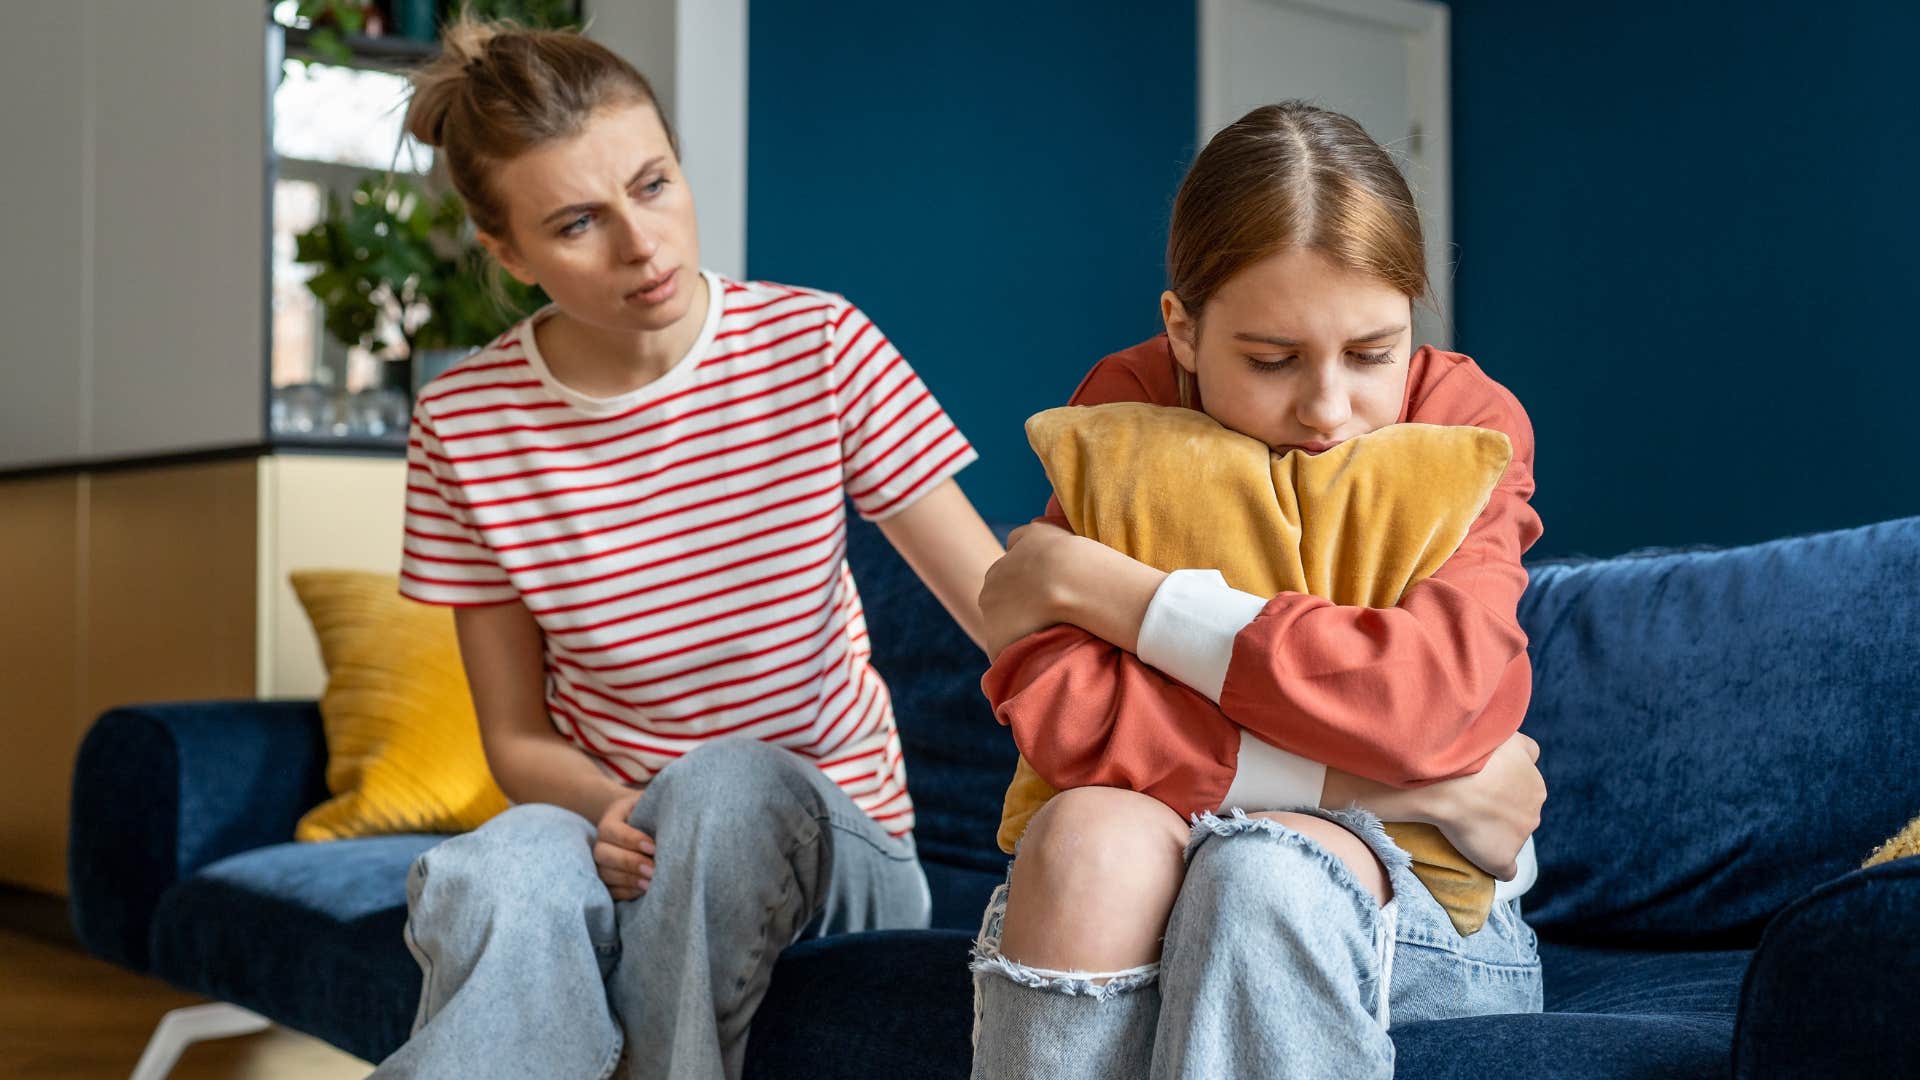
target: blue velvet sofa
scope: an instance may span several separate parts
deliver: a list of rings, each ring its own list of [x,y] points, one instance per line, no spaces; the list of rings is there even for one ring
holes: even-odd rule
[[[1546,1013],[1400,1025],[1394,1031],[1402,1077],[1920,1077],[1920,857],[1858,871],[1863,855],[1920,810],[1920,518],[1732,550],[1669,552],[1536,566],[1523,608],[1537,679],[1527,730],[1541,742],[1550,798],[1537,839],[1542,873],[1526,904],[1544,956]],[[102,716],[83,743],[72,793],[71,914],[85,947],[123,966],[244,1007],[375,1061],[402,1042],[414,1013],[419,977],[402,939],[405,867],[437,838],[411,835],[304,846],[290,842],[295,819],[325,796],[321,724],[313,702],[206,702],[125,707]],[[980,699],[976,653],[871,527],[854,523],[849,552],[866,599],[878,666],[892,685],[921,818],[918,837],[935,897],[933,930],[846,936],[802,943],[784,953],[751,1037],[748,1074],[755,1077],[964,1077],[970,1057],[969,931],[1005,864],[991,840],[1015,751]]]

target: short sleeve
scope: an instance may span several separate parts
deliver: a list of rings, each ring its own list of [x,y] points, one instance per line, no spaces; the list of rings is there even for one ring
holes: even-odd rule
[[[452,606],[480,606],[512,600],[519,595],[480,531],[474,526],[447,456],[422,405],[415,408],[409,438],[400,592],[420,602]]]
[[[847,305],[836,315],[829,341],[830,375],[841,434],[843,472],[846,491],[862,518],[875,522],[900,512],[978,457],[921,380],[876,326],[855,307]]]

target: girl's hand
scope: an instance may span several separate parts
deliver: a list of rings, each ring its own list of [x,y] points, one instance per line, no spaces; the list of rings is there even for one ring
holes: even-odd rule
[[[1518,872],[1517,858],[1528,837],[1537,829],[1547,790],[1537,767],[1538,744],[1526,734],[1515,733],[1497,750],[1479,773],[1412,789],[1398,789],[1329,769],[1322,805],[1338,806],[1356,802],[1378,813],[1384,820],[1421,821],[1435,825],[1466,858],[1501,880],[1511,880]]]
[[[1165,574],[1098,542],[1045,523],[1034,523],[1016,530],[1009,536],[1008,553],[989,568],[979,602],[987,629],[987,648],[990,659],[1021,638],[1055,624],[1070,623],[1125,650],[1137,652],[1139,627]]]
[[[1434,784],[1409,794],[1435,800],[1432,822],[1464,856],[1499,879],[1511,881],[1518,872],[1517,857],[1527,838],[1538,828],[1547,790],[1537,766],[1539,746],[1532,738],[1517,732],[1502,745],[1479,773]]]
[[[643,792],[635,791],[616,798],[603,812],[597,825],[597,837],[593,847],[593,856],[600,878],[616,901],[632,900],[645,893],[650,886],[654,870],[655,845],[651,837],[628,824],[627,819]]]
[[[1059,601],[1066,557],[1083,540],[1069,531],[1039,522],[1016,529],[1009,536],[1007,554],[988,567],[979,600],[986,631],[986,649],[990,660],[1015,641],[1061,621]]]

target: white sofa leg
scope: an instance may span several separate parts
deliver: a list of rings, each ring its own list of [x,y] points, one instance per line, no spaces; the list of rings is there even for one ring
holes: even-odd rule
[[[217,1002],[172,1010],[162,1017],[132,1074],[131,1080],[165,1080],[186,1048],[196,1042],[256,1033],[271,1026],[269,1020],[232,1004]]]

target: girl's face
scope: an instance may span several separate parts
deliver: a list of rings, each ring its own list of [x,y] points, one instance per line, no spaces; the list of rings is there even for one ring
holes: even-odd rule
[[[1197,378],[1203,409],[1221,425],[1262,441],[1279,453],[1301,448],[1312,454],[1398,421],[1407,383],[1412,332],[1410,298],[1383,281],[1342,269],[1318,252],[1296,248],[1266,258],[1229,279],[1208,302],[1197,321],[1170,291],[1162,295],[1163,316],[1176,361]]]
[[[689,316],[699,270],[698,232],[692,197],[655,107],[650,102],[606,107],[596,111],[578,135],[542,144],[499,167],[492,180],[506,207],[510,235],[479,237],[509,273],[524,283],[541,285],[563,311],[581,321],[606,330],[645,332],[665,330]]]

